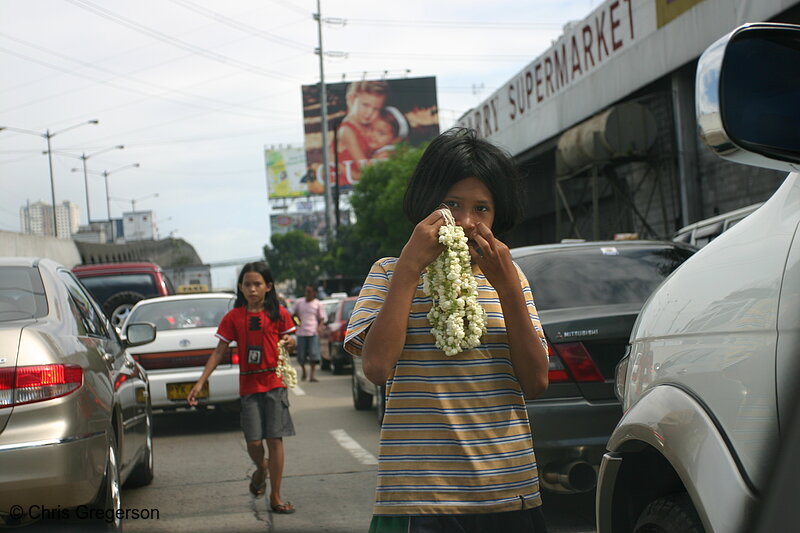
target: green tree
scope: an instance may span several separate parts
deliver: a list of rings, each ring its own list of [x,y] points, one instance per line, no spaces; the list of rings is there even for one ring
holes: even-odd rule
[[[385,256],[398,256],[411,234],[413,226],[407,219],[402,209],[403,198],[408,181],[422,154],[425,147],[411,148],[402,145],[390,159],[372,164],[365,168],[358,183],[354,186],[350,200],[356,219],[356,223],[348,227],[341,227],[336,242],[326,257],[326,264],[340,274],[360,276],[366,275],[374,261]]]
[[[271,269],[276,281],[295,280],[296,286],[301,287],[315,283],[320,275],[323,254],[320,249],[319,241],[307,235],[303,231],[294,230],[283,234],[276,234],[272,236],[271,241],[272,247],[264,246],[264,256]]]

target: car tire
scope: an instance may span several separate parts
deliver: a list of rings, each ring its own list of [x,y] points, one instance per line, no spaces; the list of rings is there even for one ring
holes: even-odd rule
[[[109,438],[105,471],[105,475],[97,495],[91,506],[102,517],[112,517],[110,523],[103,518],[97,520],[92,529],[109,532],[122,532],[122,521],[120,516],[121,504],[121,490],[119,474],[119,459],[116,435],[112,432]]]
[[[355,410],[369,410],[372,406],[373,396],[363,391],[359,385],[355,372],[351,377],[351,384],[353,403]]]
[[[331,362],[329,359],[321,358],[320,368],[323,370],[330,370],[331,368]]]
[[[109,319],[114,327],[119,328],[122,324],[134,305],[145,298],[142,294],[131,291],[123,291],[108,298],[103,305],[103,309]]]
[[[386,400],[385,395],[385,385],[381,385],[376,387],[376,394],[375,399],[378,425],[382,426],[385,413]]]
[[[687,493],[679,493],[656,499],[647,506],[641,514],[634,528],[634,533],[704,533],[704,529],[697,513]]]
[[[151,409],[148,408],[146,419],[146,442],[144,454],[141,460],[131,473],[126,483],[126,487],[138,487],[150,485],[154,478],[154,465],[153,442],[153,431],[152,414]]]

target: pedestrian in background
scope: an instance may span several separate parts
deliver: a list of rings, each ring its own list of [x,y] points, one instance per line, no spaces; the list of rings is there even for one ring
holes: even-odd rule
[[[378,483],[370,533],[497,531],[505,533],[545,533],[536,461],[525,401],[542,393],[548,385],[548,361],[544,338],[527,278],[512,260],[508,247],[494,236],[512,228],[520,213],[519,177],[510,156],[468,129],[447,131],[431,142],[410,178],[404,201],[404,213],[416,226],[398,258],[382,258],[375,263],[365,281],[348,324],[345,347],[349,353],[362,356],[364,373],[373,383],[386,386],[386,408],[381,431]],[[428,315],[433,303],[423,290],[423,272],[444,251],[437,234],[445,221],[439,206],[443,203],[466,233],[479,304],[486,313],[486,330],[477,347],[448,356],[436,346]]]
[[[305,289],[305,297],[296,302],[293,311],[293,316],[299,320],[299,325],[297,329],[297,341],[296,356],[302,370],[301,380],[308,378],[310,382],[317,382],[315,375],[315,369],[320,360],[320,351],[319,332],[325,321],[325,314],[323,306],[316,296],[316,289],[309,284]],[[308,374],[306,370],[307,362],[310,368]]]
[[[221,320],[216,335],[220,341],[209,358],[200,377],[192,388],[187,398],[188,403],[193,406],[198,404],[197,396],[208,378],[228,351],[230,342],[237,342],[240,370],[241,420],[248,453],[256,468],[250,480],[249,490],[255,496],[262,496],[266,490],[266,479],[269,474],[271,488],[270,505],[274,513],[289,514],[296,511],[291,503],[283,501],[280,494],[284,463],[283,437],[296,435],[289,411],[288,391],[281,376],[276,372],[278,365],[278,342],[283,339],[291,349],[296,342],[292,334],[296,329],[290,313],[279,304],[271,272],[265,261],[245,264],[237,282],[237,298],[232,309]],[[263,444],[264,439],[267,444],[268,457]]]

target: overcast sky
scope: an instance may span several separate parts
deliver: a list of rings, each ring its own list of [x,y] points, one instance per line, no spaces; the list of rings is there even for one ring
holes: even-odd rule
[[[115,171],[109,175],[111,217],[119,217],[135,200],[137,209],[153,209],[161,238],[173,234],[191,243],[205,263],[260,256],[269,238],[264,146],[303,145],[301,85],[319,82],[318,41],[315,0],[0,0],[0,126],[55,132],[95,119],[100,124],[79,126],[51,137],[56,201],[73,200],[80,208],[82,225],[87,217],[84,183],[80,160],[56,153],[87,154],[124,144],[125,150],[112,150],[86,160],[90,172]],[[386,77],[436,76],[441,127],[447,128],[546,49],[561,34],[564,23],[584,18],[600,0],[533,0],[519,1],[409,0],[394,2],[351,0],[322,0],[322,19],[339,19],[323,25],[323,50],[346,53],[324,59],[326,82]],[[0,230],[20,231],[19,210],[27,201],[52,201],[45,138],[5,131],[0,133]],[[90,211],[93,219],[108,218],[103,176],[89,174]],[[231,269],[215,271],[215,286],[233,286]],[[121,168],[138,162],[140,168]]]

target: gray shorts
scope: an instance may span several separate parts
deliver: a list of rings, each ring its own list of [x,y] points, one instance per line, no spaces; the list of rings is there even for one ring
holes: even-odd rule
[[[241,424],[246,441],[259,441],[263,439],[276,438],[295,435],[295,431],[289,410],[288,390],[284,388],[276,388],[266,392],[252,394],[241,397]]]
[[[297,339],[296,355],[298,361],[301,365],[307,362],[311,362],[320,363],[320,344],[318,335],[310,336],[299,336],[298,334]]]

